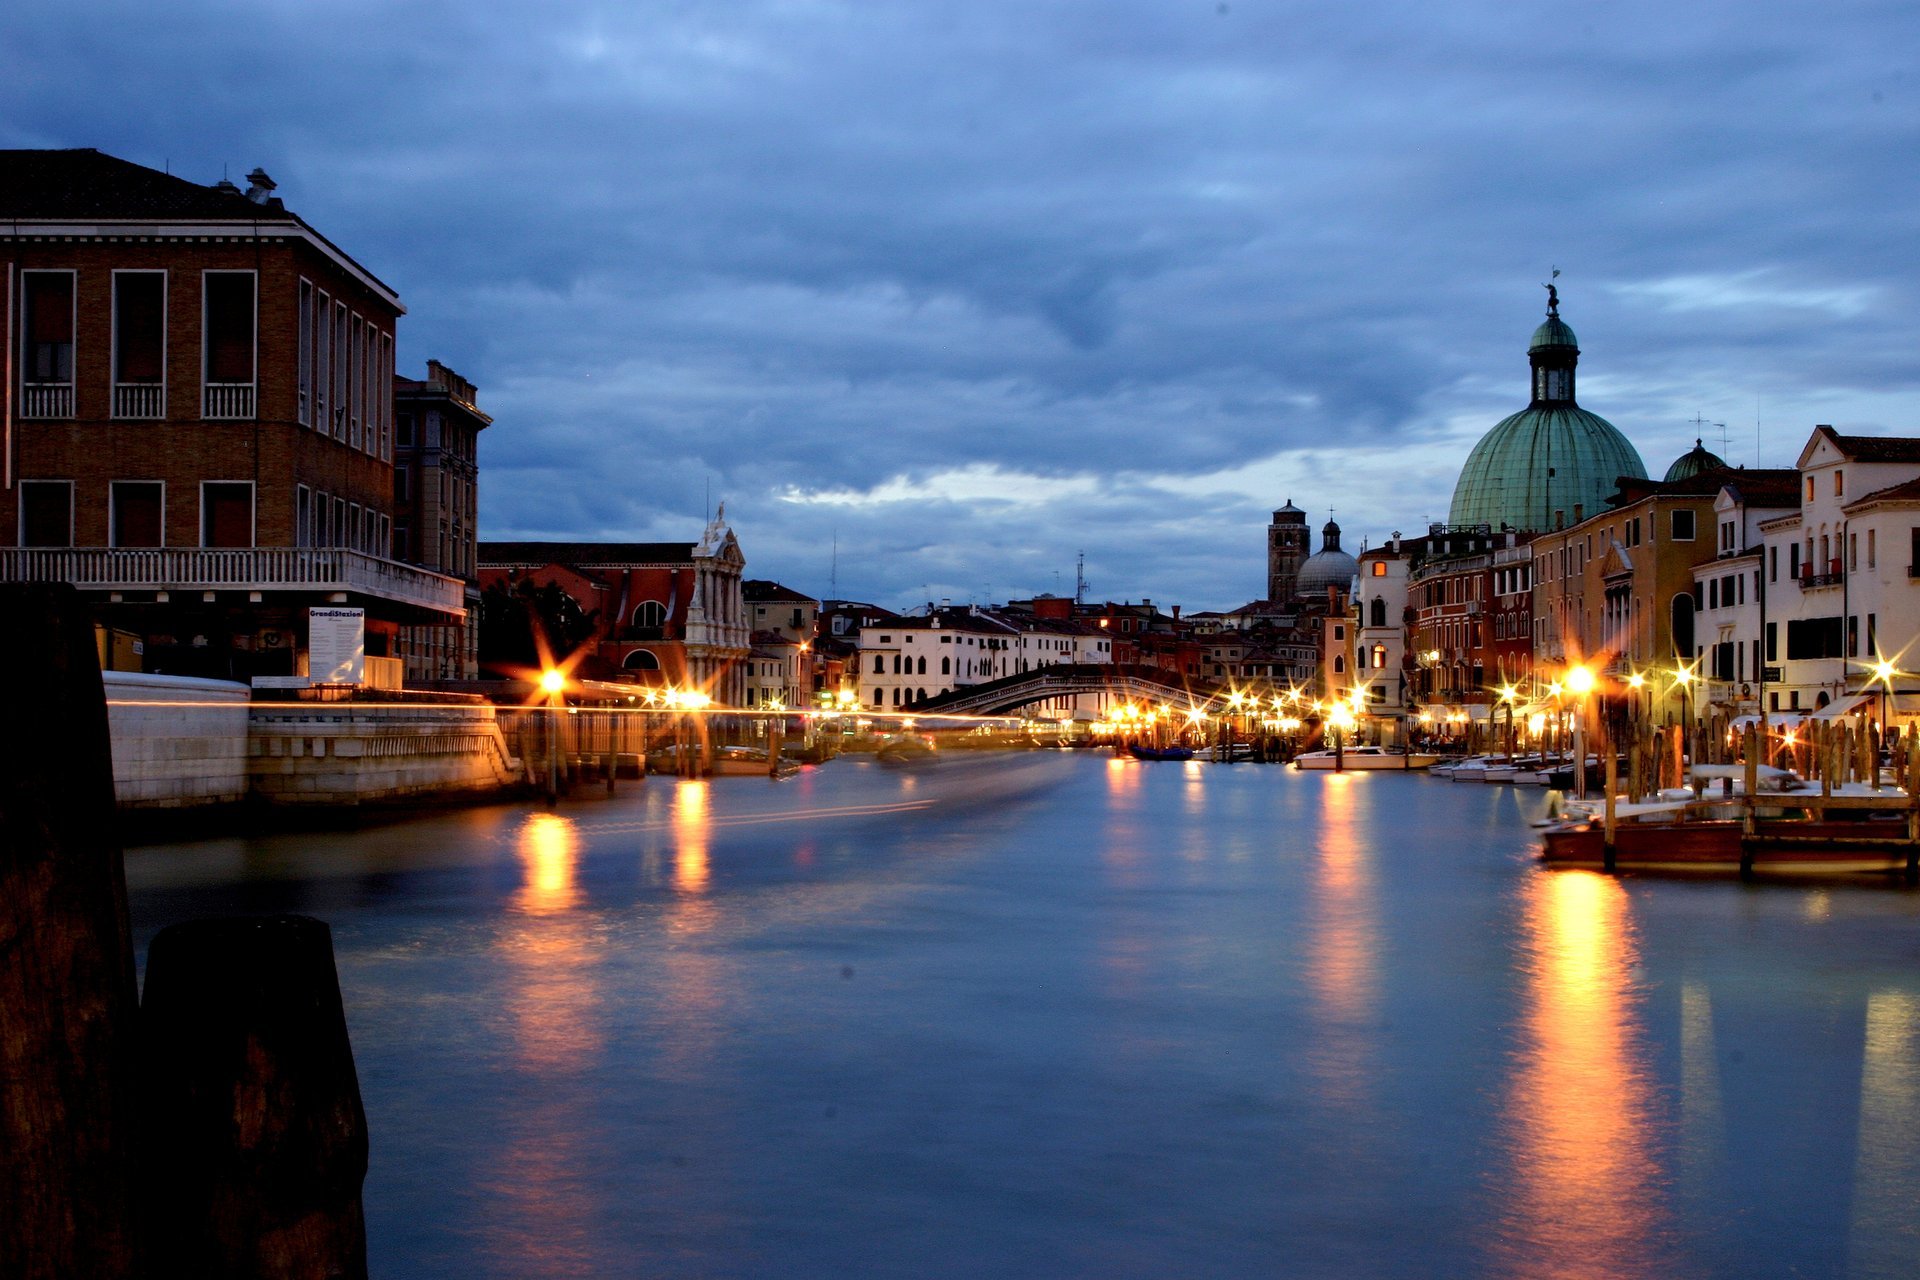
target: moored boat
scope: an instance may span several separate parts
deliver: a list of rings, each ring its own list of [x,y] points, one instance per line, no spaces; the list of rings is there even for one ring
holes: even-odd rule
[[[1184,761],[1193,759],[1195,752],[1190,748],[1177,746],[1158,747],[1140,743],[1129,743],[1126,747],[1128,754],[1139,760],[1172,761]]]
[[[1438,762],[1439,756],[1375,746],[1357,746],[1337,751],[1326,749],[1303,753],[1294,759],[1295,768],[1305,770],[1424,770]]]

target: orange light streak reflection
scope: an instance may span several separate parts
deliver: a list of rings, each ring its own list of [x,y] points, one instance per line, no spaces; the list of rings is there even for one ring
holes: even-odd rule
[[[682,780],[677,786],[674,797],[673,828],[675,843],[673,878],[675,888],[683,894],[698,896],[707,889],[709,877],[709,843],[708,784],[703,780]]]
[[[1526,978],[1523,1019],[1500,1127],[1512,1169],[1497,1190],[1502,1237],[1496,1248],[1516,1275],[1569,1278],[1661,1273],[1664,1176],[1655,1147],[1652,1083],[1631,973],[1638,959],[1626,890],[1611,878],[1578,871],[1533,876],[1525,895]]]
[[[1359,789],[1366,776],[1332,772],[1323,778],[1317,859],[1314,863],[1305,974],[1318,1031],[1307,1059],[1322,1096],[1330,1103],[1349,1105],[1364,1101],[1380,992],[1380,932],[1375,913],[1371,853],[1359,830]]]

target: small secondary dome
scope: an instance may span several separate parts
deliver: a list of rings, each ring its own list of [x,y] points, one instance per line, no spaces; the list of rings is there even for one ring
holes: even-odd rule
[[[1348,588],[1359,571],[1358,561],[1340,548],[1340,527],[1330,519],[1322,529],[1323,541],[1322,549],[1305,560],[1299,570],[1295,587],[1296,598],[1324,598],[1328,587]]]
[[[1702,441],[1697,437],[1695,447],[1675,460],[1668,469],[1664,477],[1664,482],[1669,483],[1690,479],[1706,471],[1728,469],[1725,461],[1717,455],[1704,449]]]

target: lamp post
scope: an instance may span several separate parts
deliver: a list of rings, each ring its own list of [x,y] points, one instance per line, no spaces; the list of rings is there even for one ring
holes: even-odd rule
[[[1344,731],[1352,728],[1355,723],[1354,717],[1345,703],[1335,703],[1327,716],[1326,722],[1333,735],[1335,756],[1335,772],[1343,771],[1344,763]]]
[[[541,674],[540,687],[547,696],[548,722],[547,745],[547,797],[550,803],[557,799],[558,787],[558,758],[560,723],[558,713],[562,703],[566,679],[564,672],[550,667]]]
[[[1681,717],[1683,728],[1683,761],[1690,755],[1693,735],[1693,726],[1690,701],[1690,686],[1695,676],[1692,666],[1683,662],[1676,665],[1675,672],[1675,681],[1681,696]],[[1683,776],[1682,785],[1687,780]]]
[[[1577,698],[1574,737],[1574,744],[1576,796],[1582,799],[1586,797],[1586,738],[1591,706],[1591,695],[1595,686],[1595,679],[1591,670],[1584,666],[1576,665],[1568,670],[1565,681],[1567,690]]]

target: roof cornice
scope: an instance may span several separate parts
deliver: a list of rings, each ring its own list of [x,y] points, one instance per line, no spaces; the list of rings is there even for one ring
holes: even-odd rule
[[[263,217],[256,221],[192,219],[91,219],[83,221],[8,219],[0,222],[0,242],[33,240],[90,241],[120,242],[124,241],[209,240],[249,242],[284,239],[303,240],[401,314],[407,313],[398,293],[296,215],[287,214],[283,217]]]

